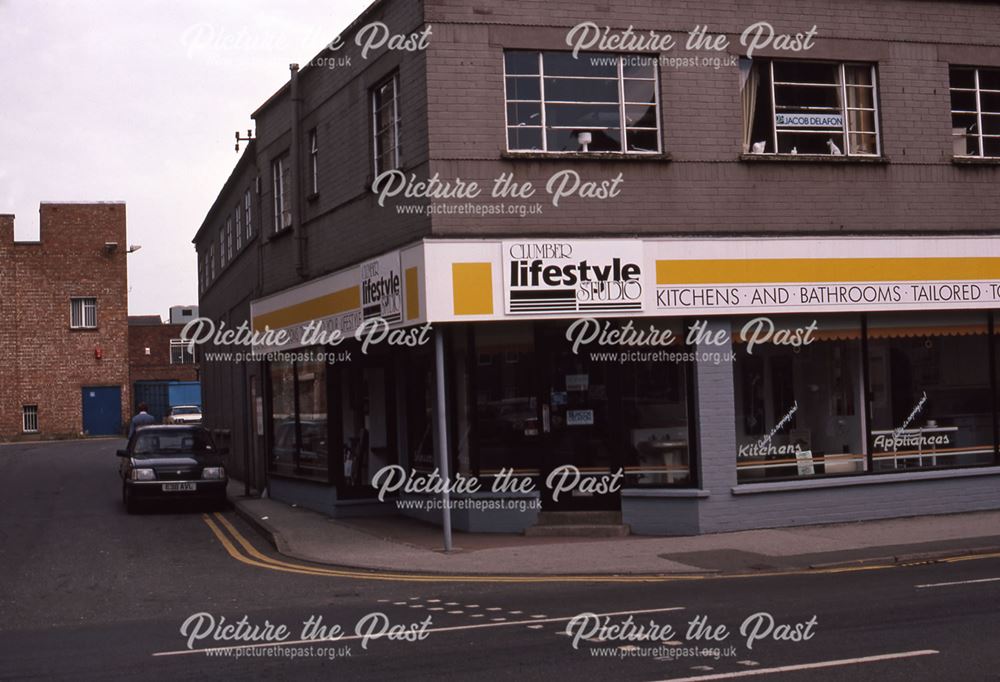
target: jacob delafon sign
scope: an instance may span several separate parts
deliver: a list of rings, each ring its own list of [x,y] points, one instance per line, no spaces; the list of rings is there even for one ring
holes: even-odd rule
[[[508,314],[520,314],[622,312],[639,312],[643,310],[642,245],[638,241],[592,240],[588,241],[520,241],[503,243],[506,306]]]

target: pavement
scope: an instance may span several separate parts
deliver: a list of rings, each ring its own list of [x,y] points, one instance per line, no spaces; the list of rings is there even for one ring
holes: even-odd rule
[[[478,534],[454,532],[452,552],[444,552],[440,527],[402,517],[338,519],[269,499],[244,497],[242,484],[233,481],[229,491],[236,513],[265,537],[283,555],[312,563],[368,570],[456,575],[537,575],[738,574],[826,569],[939,560],[967,555],[1000,552],[1000,511],[927,516],[862,522],[756,530],[683,537],[568,538],[528,537],[517,534]]]

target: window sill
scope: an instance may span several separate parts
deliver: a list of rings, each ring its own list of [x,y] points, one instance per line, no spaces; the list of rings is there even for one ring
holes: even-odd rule
[[[633,153],[629,154],[609,152],[533,152],[501,151],[501,158],[511,160],[538,160],[551,161],[584,160],[633,162],[666,162],[671,160],[670,153],[639,154]]]
[[[730,489],[733,495],[738,495],[831,488],[865,485],[876,485],[979,476],[1000,475],[1000,466],[985,466],[962,469],[934,470],[930,471],[880,474],[863,474],[830,478],[823,478],[795,481],[786,481],[770,483],[755,483],[739,484]]]
[[[849,163],[882,165],[891,163],[887,157],[867,156],[857,156],[813,154],[764,154],[742,153],[739,157],[739,161],[755,163]]]
[[[70,332],[95,332],[99,331],[99,327],[96,326],[92,327],[72,327],[72,325],[69,329]]]
[[[710,497],[710,491],[701,489],[651,488],[624,488],[621,493],[622,497],[641,498],[706,498]]]
[[[952,162],[954,165],[963,166],[1000,166],[1000,158],[994,157],[953,157]]]
[[[281,238],[292,233],[293,231],[291,226],[280,229],[270,234],[268,241],[273,241]]]

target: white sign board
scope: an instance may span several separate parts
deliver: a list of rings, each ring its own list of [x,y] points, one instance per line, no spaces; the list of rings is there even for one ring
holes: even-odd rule
[[[364,320],[379,317],[384,319],[391,325],[402,321],[403,288],[399,252],[394,252],[364,263],[360,267],[360,279],[362,312]]]
[[[775,123],[777,127],[798,128],[835,128],[839,129],[843,128],[843,117],[839,114],[783,113],[775,113]]]

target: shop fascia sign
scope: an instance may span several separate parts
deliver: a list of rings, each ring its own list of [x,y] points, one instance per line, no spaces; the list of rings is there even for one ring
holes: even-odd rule
[[[363,263],[360,267],[360,288],[363,320],[381,317],[389,324],[402,322],[403,290],[399,251],[396,251]]]
[[[502,242],[504,279],[504,292],[507,315],[553,315],[612,313],[642,313],[644,306],[643,244],[638,240],[520,240]]]

